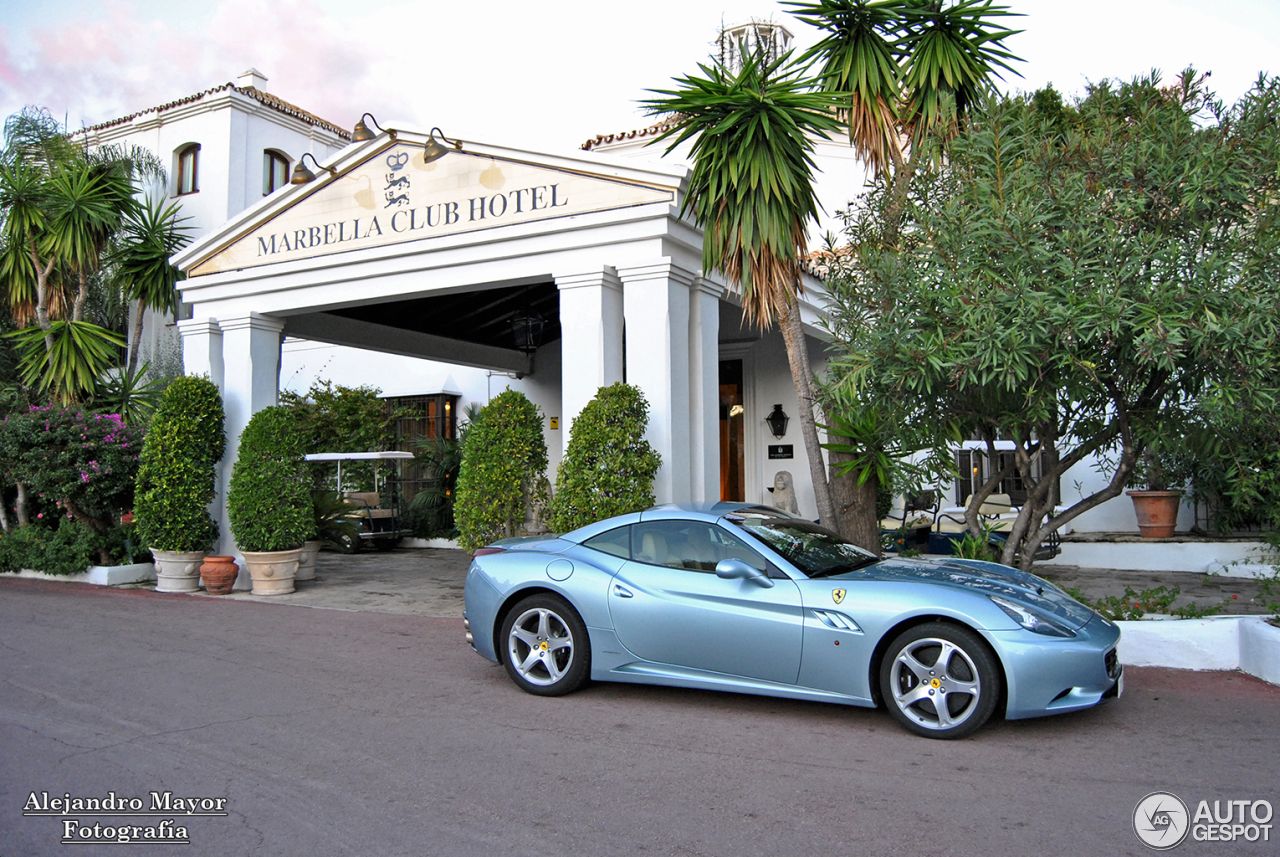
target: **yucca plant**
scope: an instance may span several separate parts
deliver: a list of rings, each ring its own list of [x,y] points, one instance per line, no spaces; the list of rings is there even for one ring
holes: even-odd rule
[[[660,97],[643,102],[651,114],[669,115],[670,128],[654,142],[671,140],[668,151],[683,143],[691,142],[693,165],[681,212],[693,214],[703,229],[703,269],[722,271],[731,286],[739,290],[746,318],[766,330],[776,321],[781,329],[799,402],[799,418],[821,520],[835,522],[813,411],[815,400],[799,308],[801,258],[806,250],[806,226],[816,219],[819,205],[813,185],[813,140],[841,127],[836,115],[842,101],[835,95],[814,90],[814,81],[805,78],[789,52],[773,59],[743,46],[743,66],[736,73],[719,66],[699,65],[702,74],[676,79],[677,89],[652,91]]]

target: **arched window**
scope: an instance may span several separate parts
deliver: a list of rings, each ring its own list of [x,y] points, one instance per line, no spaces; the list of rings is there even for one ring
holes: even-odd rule
[[[190,144],[181,150],[178,155],[177,184],[177,194],[181,195],[194,193],[199,191],[198,176],[198,157],[200,149],[200,144]]]
[[[289,180],[289,161],[287,157],[277,151],[265,150],[263,161],[263,195],[266,196],[287,184]]]

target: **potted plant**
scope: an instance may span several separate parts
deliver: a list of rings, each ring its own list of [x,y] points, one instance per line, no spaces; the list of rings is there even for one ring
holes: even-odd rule
[[[315,576],[315,565],[320,549],[327,543],[342,547],[358,540],[358,526],[351,515],[351,508],[336,491],[314,491],[312,495],[313,532],[304,544],[298,572],[294,580],[312,580]]]
[[[241,435],[238,456],[233,469],[228,492],[228,512],[230,526],[253,582],[253,594],[278,595],[292,592],[303,544],[314,531],[312,503],[308,487],[308,476],[303,463],[304,445],[295,417],[286,407],[272,406],[255,413]]]
[[[1135,469],[1135,477],[1145,483],[1146,488],[1130,490],[1126,492],[1133,502],[1140,532],[1144,538],[1166,538],[1174,535],[1183,490],[1171,489],[1171,485],[1183,482],[1183,461],[1175,451],[1154,440],[1145,449]]]
[[[219,537],[219,527],[207,511],[215,493],[215,467],[225,448],[223,404],[217,387],[206,377],[187,376],[175,379],[167,389],[145,435],[136,483],[134,514],[137,531],[155,558],[158,592],[195,592],[198,588],[198,576],[202,561]]]

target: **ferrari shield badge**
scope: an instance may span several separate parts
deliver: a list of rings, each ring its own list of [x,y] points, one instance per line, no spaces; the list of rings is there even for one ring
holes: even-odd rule
[[[835,604],[840,605],[845,597],[846,593],[845,589],[840,588],[833,590],[832,596]]]

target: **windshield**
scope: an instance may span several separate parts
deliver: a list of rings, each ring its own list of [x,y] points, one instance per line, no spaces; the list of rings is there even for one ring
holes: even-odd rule
[[[728,518],[766,544],[810,578],[819,578],[843,573],[861,568],[876,562],[878,558],[826,529],[807,521],[768,515],[739,514]]]

